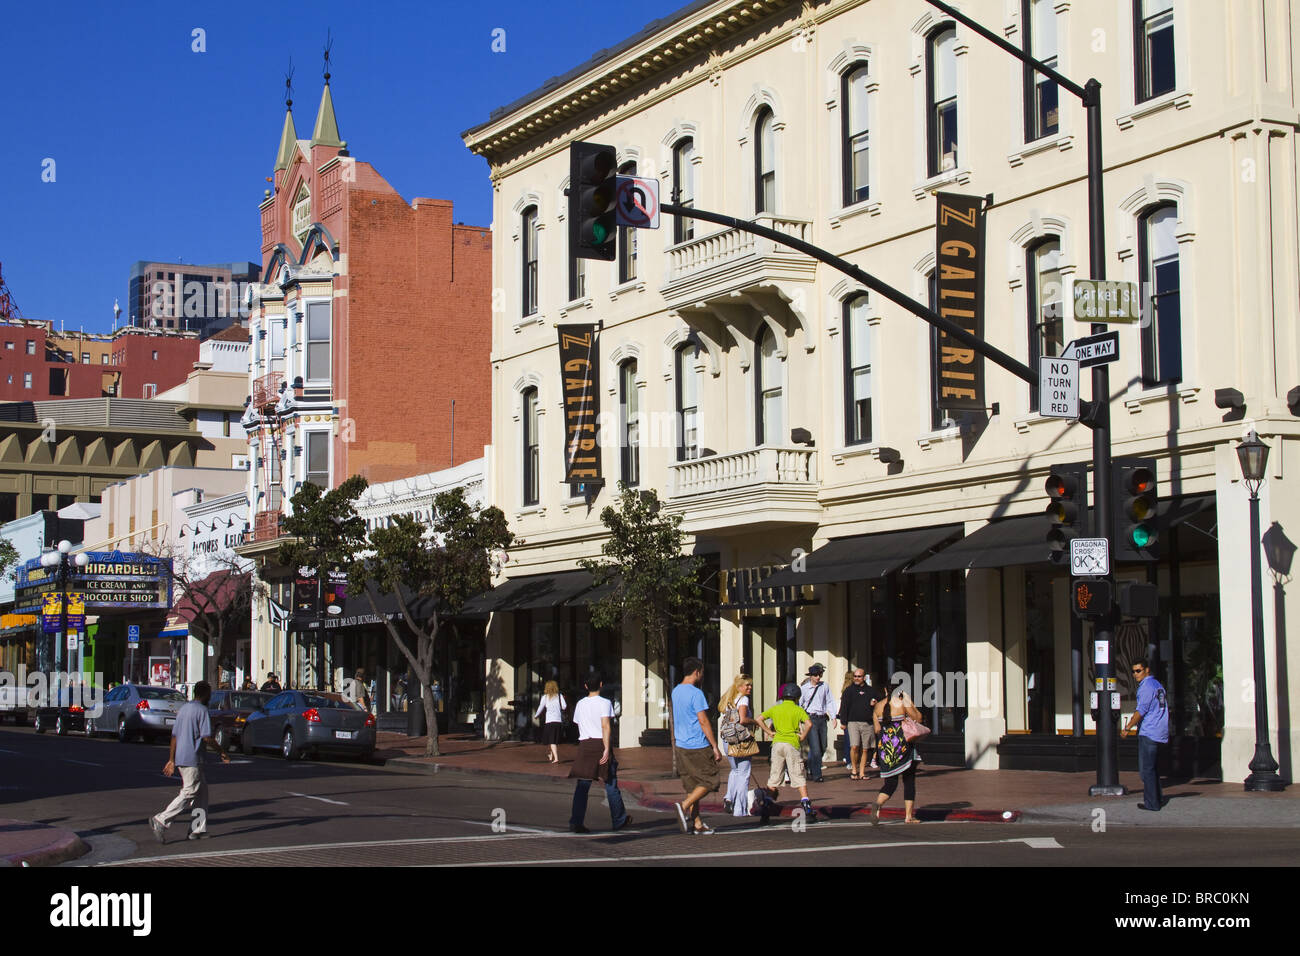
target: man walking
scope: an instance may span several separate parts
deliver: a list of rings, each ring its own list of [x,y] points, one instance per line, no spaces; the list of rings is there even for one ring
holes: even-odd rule
[[[808,765],[808,778],[813,782],[823,782],[822,771],[822,758],[827,749],[828,725],[836,710],[832,702],[830,688],[823,681],[824,669],[822,665],[814,663],[807,672],[807,679],[801,686],[800,707],[810,716],[812,727],[806,738],[809,750]]]
[[[150,825],[158,842],[165,843],[165,831],[188,803],[192,805],[191,824],[188,840],[196,840],[207,836],[206,826],[208,793],[201,762],[201,745],[206,742],[219,755],[223,763],[229,763],[229,757],[218,745],[212,735],[208,709],[211,687],[205,680],[195,684],[194,699],[183,706],[177,714],[170,743],[169,758],[163,770],[165,776],[173,776],[179,767],[183,787],[177,796],[161,814],[150,818]]]
[[[611,815],[612,830],[617,831],[628,825],[632,818],[626,812],[617,781],[617,762],[611,748],[612,702],[599,694],[604,683],[599,673],[592,671],[584,682],[589,695],[575,704],[573,720],[579,731],[578,752],[569,775],[576,779],[569,826],[570,833],[589,833],[584,824],[590,786],[593,780],[599,780],[604,784]]]
[[[1132,673],[1137,683],[1137,708],[1121,735],[1126,737],[1134,726],[1138,726],[1139,771],[1143,783],[1144,801],[1137,805],[1139,810],[1160,811],[1165,803],[1160,784],[1158,767],[1159,745],[1168,742],[1168,709],[1165,689],[1151,673],[1148,660],[1143,658],[1133,662]]]
[[[270,693],[280,693],[282,689],[277,677],[273,672],[269,672],[266,680],[260,688],[260,691]]]
[[[689,657],[683,663],[684,678],[671,694],[677,769],[688,797],[675,805],[683,831],[688,834],[705,835],[715,832],[699,817],[698,804],[705,794],[719,790],[718,764],[724,759],[714,739],[712,728],[707,715],[708,705],[705,696],[698,686],[703,677],[704,665],[698,658]]]
[[[850,750],[851,779],[860,780],[867,778],[868,757],[874,745],[873,713],[875,703],[879,698],[874,689],[868,682],[864,669],[858,668],[853,671],[851,684],[841,696],[837,720],[847,733]]]

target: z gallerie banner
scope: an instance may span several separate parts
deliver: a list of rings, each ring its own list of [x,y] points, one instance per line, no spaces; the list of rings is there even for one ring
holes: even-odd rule
[[[936,312],[978,338],[984,339],[984,279],[985,255],[983,198],[942,192],[937,194]],[[944,410],[982,411],[986,408],[984,383],[984,358],[974,350],[950,338],[940,331],[935,403]]]
[[[599,371],[596,339],[598,328],[595,324],[557,326],[565,411],[565,483],[603,484],[597,429],[599,409]]]

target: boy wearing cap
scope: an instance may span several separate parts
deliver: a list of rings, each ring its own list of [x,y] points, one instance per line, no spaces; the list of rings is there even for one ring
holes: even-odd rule
[[[768,788],[774,800],[777,796],[783,773],[788,771],[791,785],[798,788],[805,816],[811,817],[813,809],[808,794],[800,745],[813,726],[808,713],[799,705],[800,688],[791,682],[782,689],[782,700],[761,714],[760,718],[772,736]]]

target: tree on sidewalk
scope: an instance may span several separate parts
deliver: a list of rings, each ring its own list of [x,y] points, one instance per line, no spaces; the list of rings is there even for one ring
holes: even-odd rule
[[[468,501],[460,488],[434,495],[431,519],[426,522],[407,515],[394,516],[389,526],[366,531],[364,520],[355,515],[355,501],[366,487],[366,480],[356,475],[323,496],[318,488],[305,483],[292,500],[294,515],[285,520],[284,532],[297,539],[281,546],[279,560],[288,565],[305,564],[338,568],[347,574],[349,595],[364,594],[420,683],[428,732],[427,755],[439,755],[438,733],[433,693],[435,650],[453,627],[452,621],[469,598],[491,588],[491,555],[508,547],[512,540],[503,511],[495,507],[480,508]],[[387,593],[395,597],[401,621],[389,620],[379,613],[378,600]]]
[[[246,632],[254,603],[266,590],[265,585],[255,580],[251,571],[244,569],[242,560],[234,557],[221,557],[204,565],[188,560],[173,560],[173,580],[174,610],[188,617],[189,632],[204,644],[205,660],[202,677],[214,687],[218,686],[220,669],[225,661],[233,657],[232,637]]]
[[[0,539],[0,577],[14,569],[19,561],[20,556],[16,548],[8,538]]]
[[[620,482],[617,506],[606,506],[599,517],[610,533],[601,550],[605,560],[587,559],[579,563],[592,573],[596,586],[612,585],[612,590],[589,607],[593,626],[643,632],[650,653],[666,662],[668,630],[674,627],[687,632],[709,627],[709,609],[699,576],[704,563],[701,557],[684,555],[685,535],[681,528],[682,516],[663,514],[657,492],[652,489],[640,491],[629,489]],[[671,703],[669,707],[670,747],[674,732]],[[673,764],[676,773],[675,746]]]

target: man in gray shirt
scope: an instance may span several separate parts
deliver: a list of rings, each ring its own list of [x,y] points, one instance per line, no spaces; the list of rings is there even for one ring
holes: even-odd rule
[[[192,806],[191,825],[188,839],[196,840],[207,836],[206,825],[208,793],[201,762],[201,746],[206,742],[220,757],[224,763],[229,763],[229,756],[221,750],[212,735],[208,709],[211,687],[205,680],[195,684],[193,700],[183,706],[178,712],[170,743],[169,758],[163,770],[164,775],[172,776],[179,767],[183,787],[177,796],[161,814],[150,818],[150,825],[159,843],[165,843],[165,831],[188,803]]]

